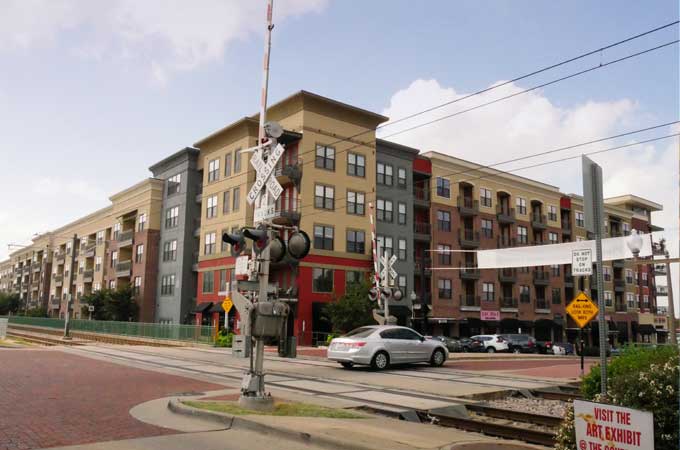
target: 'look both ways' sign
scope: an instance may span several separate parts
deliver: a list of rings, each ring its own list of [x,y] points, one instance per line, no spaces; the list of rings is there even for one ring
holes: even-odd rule
[[[593,402],[574,400],[574,415],[577,449],[582,450],[654,450],[653,413],[622,407]]]

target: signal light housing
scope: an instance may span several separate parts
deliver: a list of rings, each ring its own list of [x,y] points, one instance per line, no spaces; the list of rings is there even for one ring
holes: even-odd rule
[[[293,233],[289,236],[288,243],[288,252],[291,257],[297,260],[303,259],[309,253],[311,246],[311,241],[308,235],[304,231],[300,230]]]
[[[285,257],[286,251],[286,244],[280,236],[275,236],[269,244],[270,254],[270,261],[274,263],[278,263]]]
[[[253,249],[257,255],[261,254],[267,246],[269,242],[268,233],[265,226],[264,227],[254,229],[252,228],[247,228],[243,230],[243,235],[253,241]]]
[[[369,289],[369,291],[368,296],[370,301],[377,301],[378,295],[378,290],[374,287],[373,287]]]
[[[238,231],[233,233],[226,233],[226,232],[222,234],[222,241],[230,245],[231,247],[231,255],[236,258],[242,254],[246,247],[246,243],[242,231]]]

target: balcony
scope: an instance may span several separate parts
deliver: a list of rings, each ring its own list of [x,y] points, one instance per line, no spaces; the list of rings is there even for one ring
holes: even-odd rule
[[[31,289],[33,290],[37,290],[39,288],[40,284],[40,280],[35,280],[37,281],[32,281],[31,285]]]
[[[298,185],[301,179],[302,175],[302,167],[303,165],[302,160],[297,160],[291,162],[279,163],[275,169],[274,174],[281,185],[285,185],[293,183]]]
[[[667,274],[667,266],[664,264],[656,264],[654,267],[654,275],[657,276],[666,276]]]
[[[281,208],[277,208],[272,219],[272,222],[279,225],[286,225],[290,226],[299,224],[301,216],[298,206],[299,204],[299,200],[294,207]]]
[[[61,304],[61,302],[60,298],[54,298],[54,297],[50,299],[50,308],[53,309],[59,309]]]
[[[459,242],[461,247],[466,248],[475,248],[479,247],[480,243],[480,232],[468,229],[461,229],[459,236]]]
[[[194,230],[194,237],[199,238],[200,238],[201,228],[201,219],[199,218],[194,218],[193,222]]]
[[[478,280],[480,277],[480,270],[476,268],[461,268],[459,271],[459,275],[461,280]]]
[[[83,246],[81,246],[81,256],[83,256],[86,258],[91,258],[95,256],[96,247],[96,243],[88,243],[87,245]]]
[[[499,236],[497,240],[497,244],[498,248],[508,248],[515,247],[517,244],[516,238],[507,237],[501,236]]]
[[[120,278],[125,277],[130,277],[131,273],[131,269],[132,263],[130,260],[122,261],[115,265],[116,277]]]
[[[618,278],[614,280],[614,290],[618,292],[624,292],[625,290],[625,284],[626,284],[624,279],[618,279]]]
[[[624,268],[625,266],[625,261],[622,259],[616,259],[618,260],[613,260],[612,263],[613,268]]]
[[[31,268],[34,273],[40,272],[41,268],[41,263],[36,263],[38,262],[31,264]]]
[[[202,202],[202,194],[203,190],[202,185],[198,184],[196,188],[195,202],[198,204],[201,204]]]
[[[518,301],[516,298],[510,297],[500,297],[501,312],[517,312],[518,306]]]
[[[563,219],[562,222],[561,227],[562,235],[565,236],[571,236],[572,232],[572,229],[571,224]]]
[[[55,287],[56,285],[58,287],[63,285],[63,275],[55,275],[54,279],[55,283]]]
[[[498,270],[499,282],[504,283],[515,283],[517,279],[517,274],[515,268],[502,268]]]
[[[666,250],[665,246],[658,242],[654,242],[652,245],[652,252],[654,256],[665,256],[666,254]]]
[[[419,207],[428,208],[430,203],[430,191],[428,188],[418,187],[413,187],[413,197],[414,205]]]
[[[414,264],[414,274],[417,276],[424,272],[427,276],[431,273],[432,261],[430,258],[422,258],[416,257]]]
[[[664,296],[668,296],[668,287],[666,286],[656,286],[658,287],[654,288],[654,291],[657,297]]]
[[[546,313],[550,313],[550,306],[547,300],[543,298],[537,298],[536,301],[535,312],[544,314]]]
[[[431,233],[431,224],[424,222],[414,222],[414,239],[416,240],[429,242]]]
[[[543,230],[547,229],[547,219],[546,215],[538,213],[532,213],[532,226],[534,229]]]
[[[460,307],[461,311],[480,311],[480,296],[469,294],[460,294]]]
[[[623,312],[621,313],[627,312],[627,306],[626,304],[621,302],[617,302],[615,306],[615,311],[618,312]]]
[[[83,273],[83,282],[86,283],[92,282],[93,280],[94,271],[91,269],[87,270],[86,269]]]
[[[535,285],[545,286],[549,285],[550,277],[550,275],[548,271],[535,270],[533,273],[533,281]]]
[[[515,217],[515,208],[504,207],[501,205],[497,205],[496,212],[497,210],[497,219],[499,224],[511,224],[515,223],[516,218]]]
[[[133,228],[132,230],[128,230],[118,233],[117,239],[118,247],[121,248],[128,246],[131,246],[133,242],[134,230]]]
[[[573,287],[574,285],[574,280],[572,275],[570,271],[565,270],[564,277],[564,283],[565,287]]]
[[[457,201],[457,205],[461,216],[468,217],[477,215],[479,211],[479,204],[478,200],[475,200],[470,197],[462,196],[458,196]]]
[[[64,264],[65,260],[65,254],[64,252],[60,252],[56,254],[55,255],[55,260],[57,265]]]

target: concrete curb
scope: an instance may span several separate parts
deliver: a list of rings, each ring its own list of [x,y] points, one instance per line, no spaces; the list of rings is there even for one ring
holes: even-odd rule
[[[242,429],[273,434],[288,439],[294,440],[304,444],[311,444],[339,450],[375,450],[377,447],[372,447],[353,442],[345,442],[335,438],[324,436],[312,435],[308,433],[293,431],[284,427],[280,427],[275,425],[265,424],[249,419],[245,416],[237,416],[216,412],[198,409],[182,404],[179,399],[170,399],[168,403],[168,407],[173,413],[198,417],[219,423],[225,425],[226,429]]]

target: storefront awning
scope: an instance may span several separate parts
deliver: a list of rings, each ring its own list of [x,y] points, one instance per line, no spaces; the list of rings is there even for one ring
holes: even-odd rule
[[[217,302],[215,302],[209,310],[208,312],[211,313],[222,313],[225,311],[224,310],[221,303]]]
[[[655,334],[657,330],[656,330],[654,326],[650,324],[642,324],[638,326],[638,330],[637,330],[639,334],[648,335]]]
[[[202,303],[198,303],[194,308],[191,313],[205,313],[208,309],[212,307],[213,303],[211,302],[204,302]]]

